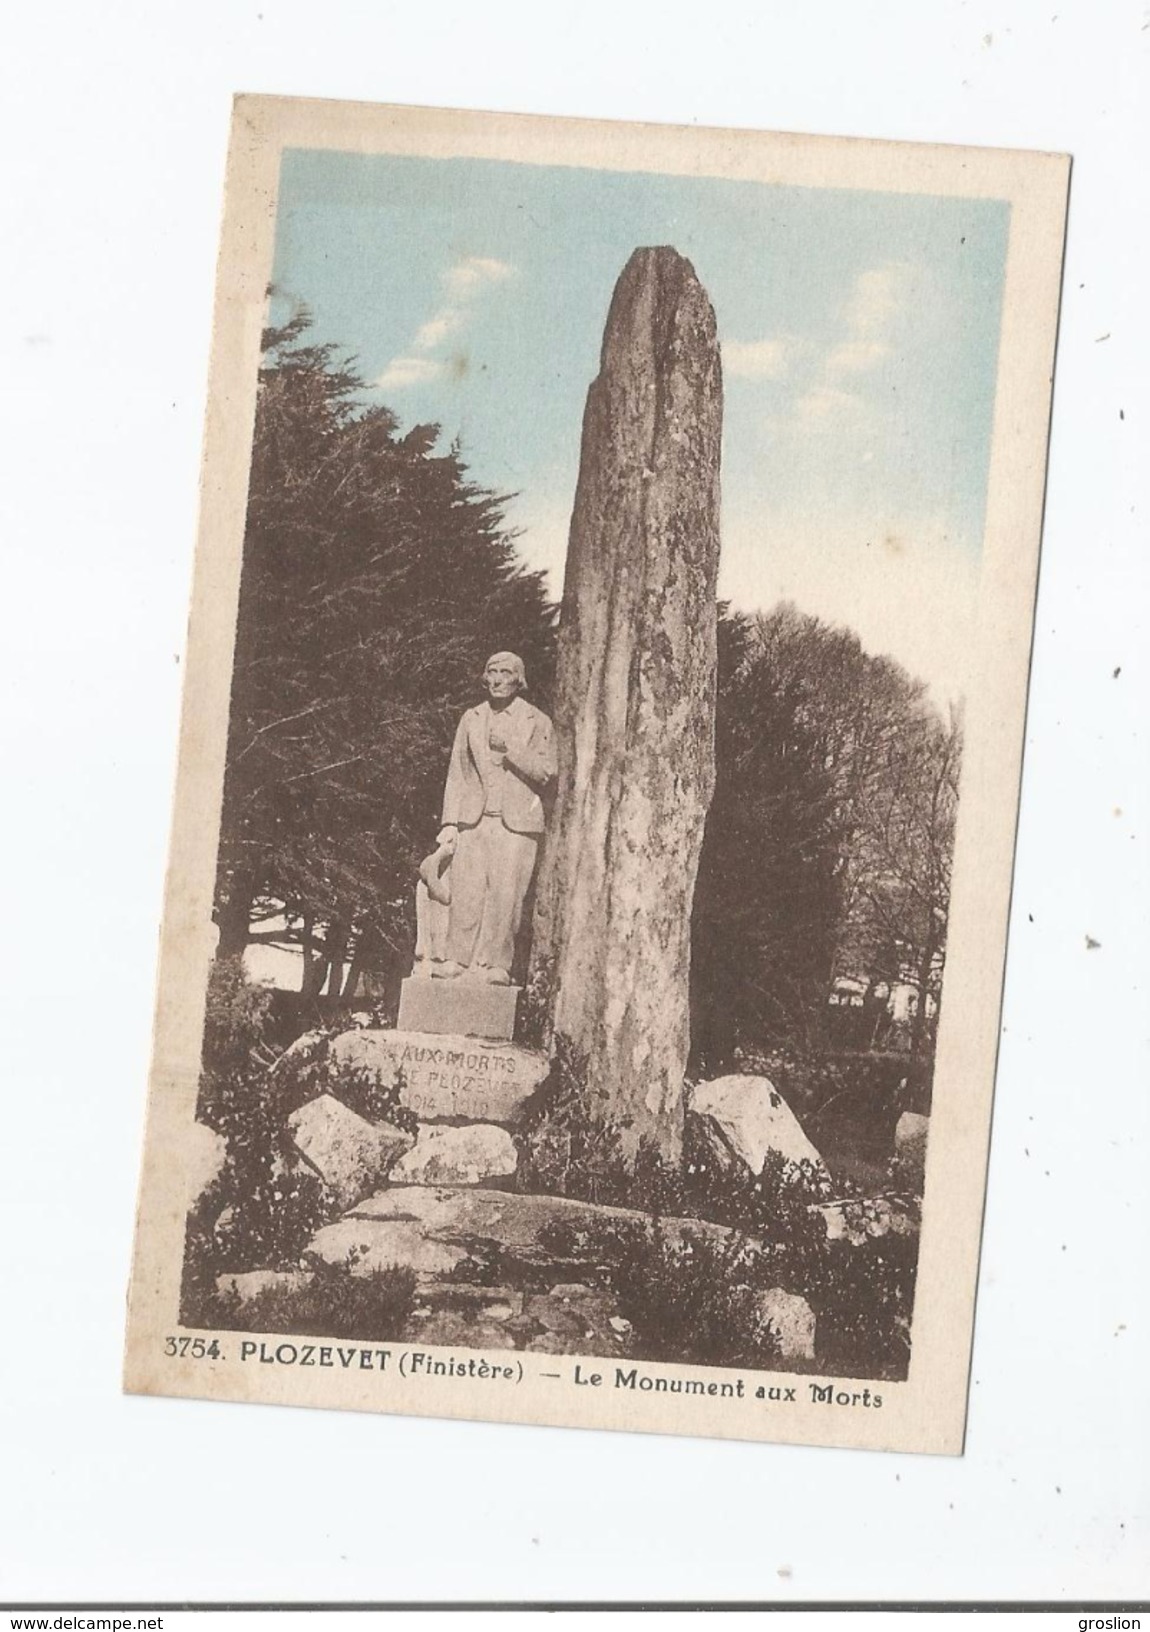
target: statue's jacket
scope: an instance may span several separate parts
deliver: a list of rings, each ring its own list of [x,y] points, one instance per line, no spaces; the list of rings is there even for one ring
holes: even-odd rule
[[[501,792],[501,814],[504,825],[511,831],[526,834],[541,834],[545,827],[544,797],[557,776],[557,762],[552,723],[547,716],[519,696],[496,717],[507,741]],[[484,815],[486,792],[480,768],[488,753],[488,738],[493,712],[486,701],[463,714],[456,733],[445,787],[442,824],[466,827],[476,825]]]

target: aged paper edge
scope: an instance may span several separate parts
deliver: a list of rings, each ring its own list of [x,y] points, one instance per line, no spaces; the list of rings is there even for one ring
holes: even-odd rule
[[[152,1065],[129,1305],[124,1387],[134,1393],[860,1448],[962,1453],[1018,800],[1069,172],[1066,155],[704,128],[686,128],[243,95],[235,101],[226,177],[178,769],[160,951]],[[812,1403],[812,1382],[860,1393],[863,1382],[783,1373],[743,1373],[744,1384],[792,1386],[797,1402],[785,1406],[577,1387],[570,1381],[578,1357],[499,1353],[492,1362],[520,1368],[517,1384],[401,1378],[394,1344],[389,1369],[307,1373],[296,1367],[238,1362],[239,1335],[217,1334],[231,1358],[218,1362],[164,1357],[164,1339],[182,1333],[177,1318],[185,1207],[180,1145],[194,1114],[207,972],[212,952],[211,913],[259,346],[271,263],[280,155],[292,147],[626,169],[809,186],[1004,199],[1011,208],[977,637],[967,709],[967,741],[955,858],[945,996],[940,1022],[911,1365],[906,1382],[867,1384],[885,1401],[879,1410]],[[640,1363],[647,1376],[734,1382],[736,1370]],[[582,1357],[609,1381],[616,1360]],[[565,1374],[559,1383],[538,1376],[558,1364]]]

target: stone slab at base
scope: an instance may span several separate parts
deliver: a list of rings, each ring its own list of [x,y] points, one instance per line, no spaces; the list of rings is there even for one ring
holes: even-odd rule
[[[476,1242],[495,1243],[504,1263],[531,1266],[536,1273],[558,1254],[554,1282],[572,1282],[571,1252],[554,1244],[557,1225],[573,1240],[581,1233],[591,1238],[605,1227],[620,1226],[649,1230],[652,1222],[646,1213],[561,1198],[474,1188],[395,1186],[363,1199],[340,1220],[320,1228],[307,1251],[327,1263],[341,1262],[353,1248],[362,1253],[351,1272],[361,1274],[396,1265],[410,1265],[422,1279],[468,1280],[467,1265],[474,1260]],[[660,1228],[671,1243],[682,1245],[704,1240],[721,1249],[731,1240],[731,1229],[706,1221],[671,1217],[662,1219]],[[587,1295],[591,1289],[580,1286],[578,1294]]]
[[[399,1101],[424,1121],[482,1122],[513,1126],[521,1119],[527,1104],[549,1072],[545,1054],[506,1042],[459,1035],[440,1035],[392,1030],[358,1029],[333,1038],[328,1059],[334,1064],[357,1067],[370,1073],[383,1087],[402,1081]]]
[[[520,987],[491,985],[461,977],[449,981],[413,975],[402,982],[397,1026],[399,1030],[438,1035],[471,1036],[510,1042],[513,1036]]]

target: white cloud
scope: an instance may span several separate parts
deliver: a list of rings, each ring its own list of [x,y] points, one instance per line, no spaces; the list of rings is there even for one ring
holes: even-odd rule
[[[782,379],[789,372],[789,343],[780,337],[755,341],[726,341],[721,346],[724,376],[753,379]]]
[[[441,361],[423,357],[402,356],[393,359],[374,383],[377,388],[394,390],[425,383],[441,374],[444,366]]]
[[[504,281],[514,275],[515,268],[510,264],[491,257],[471,256],[455,263],[444,276],[444,284],[449,294],[456,298],[467,298],[487,283]]]
[[[878,341],[861,339],[847,341],[833,348],[826,357],[825,372],[830,375],[865,372],[878,364],[888,353],[888,347]]]
[[[839,432],[847,425],[856,428],[862,425],[867,417],[866,405],[858,395],[829,384],[819,384],[795,401],[790,429],[806,433]]]
[[[456,308],[445,308],[421,325],[417,331],[413,341],[413,347],[418,350],[433,350],[449,336],[461,327],[463,322],[463,315]]]
[[[796,354],[801,350],[807,362],[788,407],[771,420],[771,429],[776,436],[800,437],[827,431],[870,433],[881,410],[874,383],[866,378],[897,350],[897,327],[907,312],[915,270],[904,262],[889,262],[863,270],[856,277],[840,309],[840,332],[824,345],[791,341]]]
[[[898,315],[907,291],[911,270],[904,262],[890,262],[866,270],[858,275],[845,308],[846,325],[850,339],[881,340],[887,335],[893,319]]]
[[[411,350],[418,352],[434,352],[452,336],[464,328],[470,317],[470,305],[484,286],[505,281],[514,276],[516,270],[512,265],[492,257],[472,256],[456,262],[443,274],[442,282],[450,299],[420,325],[411,342]],[[432,358],[406,355],[393,358],[374,383],[378,389],[398,390],[434,379],[444,372],[444,362]]]

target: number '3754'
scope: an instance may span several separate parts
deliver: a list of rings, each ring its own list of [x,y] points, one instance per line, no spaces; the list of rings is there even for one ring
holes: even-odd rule
[[[217,1339],[208,1341],[201,1337],[175,1336],[167,1336],[164,1341],[166,1356],[199,1359],[209,1358],[214,1360],[222,1357]]]

